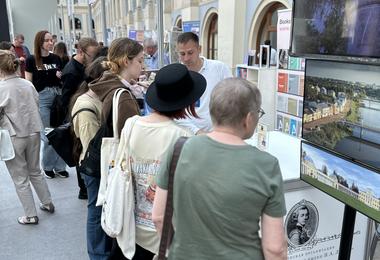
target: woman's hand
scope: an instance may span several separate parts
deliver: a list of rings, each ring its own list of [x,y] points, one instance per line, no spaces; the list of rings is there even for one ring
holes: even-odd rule
[[[56,74],[56,76],[60,79],[61,79],[62,73],[61,71],[57,71]]]

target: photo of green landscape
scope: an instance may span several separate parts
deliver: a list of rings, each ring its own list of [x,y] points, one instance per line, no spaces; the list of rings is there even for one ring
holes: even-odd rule
[[[302,137],[306,140],[349,157],[372,167],[380,169],[380,70],[380,66],[357,64],[352,64],[339,62],[315,60],[307,60],[306,64],[305,83],[305,90],[303,114],[303,122]]]

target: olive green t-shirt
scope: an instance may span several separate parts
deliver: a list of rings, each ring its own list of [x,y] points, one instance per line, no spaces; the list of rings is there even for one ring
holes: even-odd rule
[[[286,214],[282,177],[277,159],[269,154],[249,145],[230,145],[219,143],[206,136],[197,136],[189,139],[185,144],[181,153],[175,174],[174,183],[173,214],[175,233],[169,254],[169,259],[181,260],[195,259],[199,260],[208,259],[228,260],[235,259],[241,260],[248,259],[263,259],[261,241],[258,234],[260,216],[264,213],[273,217],[282,217]],[[172,154],[171,150],[161,166],[157,180],[157,185],[163,189],[167,189],[169,165]]]

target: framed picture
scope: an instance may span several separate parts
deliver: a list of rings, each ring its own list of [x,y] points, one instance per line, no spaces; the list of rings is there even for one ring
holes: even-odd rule
[[[342,223],[343,219],[344,205],[326,194],[299,180],[289,180],[284,183],[286,207],[288,211],[286,216],[284,226],[288,244],[288,259],[297,260],[313,259],[334,260],[338,259]],[[368,246],[375,235],[370,220],[362,214],[358,213],[356,219],[351,256],[351,259],[367,259],[369,252]]]
[[[332,61],[318,60],[307,60],[306,64],[305,81],[303,119],[303,130],[302,137],[310,142],[348,157],[358,162],[362,163],[380,170],[380,70],[380,66]]]

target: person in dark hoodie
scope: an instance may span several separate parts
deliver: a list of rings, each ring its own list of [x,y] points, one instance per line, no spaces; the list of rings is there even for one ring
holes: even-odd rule
[[[67,64],[62,71],[62,75],[61,79],[63,83],[62,92],[62,105],[67,116],[70,100],[74,94],[78,89],[80,84],[84,81],[85,77],[85,67],[89,65],[97,54],[98,50],[98,42],[91,38],[85,37],[80,39],[77,45],[77,53]],[[77,177],[79,189],[78,199],[87,199],[87,193],[85,183],[77,170]]]
[[[99,98],[102,102],[102,123],[106,122],[112,106],[112,99],[115,91],[119,88],[125,88],[130,90],[131,82],[137,80],[142,70],[144,62],[143,47],[136,41],[126,38],[118,38],[112,42],[108,52],[108,61],[104,61],[104,65],[107,69],[100,78],[89,83],[89,87]],[[117,127],[119,136],[126,120],[135,115],[139,115],[140,110],[137,102],[131,91],[122,93],[118,106],[118,125]]]

